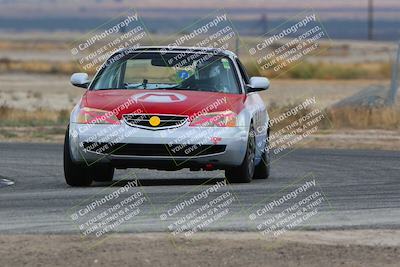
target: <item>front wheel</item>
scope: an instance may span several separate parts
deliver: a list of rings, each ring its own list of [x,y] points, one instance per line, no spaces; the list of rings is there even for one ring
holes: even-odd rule
[[[255,134],[253,126],[251,126],[250,129],[247,144],[246,154],[244,159],[241,165],[237,167],[233,167],[225,170],[225,175],[229,183],[250,183],[254,175],[255,169],[255,151],[256,147]]]
[[[68,127],[65,135],[64,146],[64,160],[63,158],[65,182],[69,185],[75,187],[79,187],[90,186],[93,180],[89,173],[88,168],[83,165],[80,165],[72,161],[70,150],[69,133],[69,127]]]
[[[113,180],[114,173],[114,169],[112,166],[106,165],[102,166],[104,165],[96,166],[96,165],[90,168],[90,174],[95,182],[109,182]]]

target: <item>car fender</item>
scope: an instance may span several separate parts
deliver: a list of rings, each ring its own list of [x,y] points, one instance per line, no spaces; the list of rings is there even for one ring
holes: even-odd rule
[[[265,103],[257,92],[247,94],[246,99],[244,104],[244,108],[239,115],[241,124],[242,127],[246,127],[246,129],[250,129],[251,122],[255,131],[255,135],[257,147],[256,152],[256,158],[258,161],[261,157],[262,151],[265,149],[267,136],[269,118],[266,107]]]

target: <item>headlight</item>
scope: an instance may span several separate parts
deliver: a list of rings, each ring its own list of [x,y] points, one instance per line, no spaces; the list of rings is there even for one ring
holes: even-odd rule
[[[236,118],[237,114],[231,111],[225,111],[221,112],[217,112],[211,113],[201,114],[192,119],[190,126],[207,127],[235,127],[236,125]]]
[[[109,111],[91,108],[85,107],[79,110],[77,118],[77,123],[84,124],[120,124],[120,122],[116,116],[112,111]]]

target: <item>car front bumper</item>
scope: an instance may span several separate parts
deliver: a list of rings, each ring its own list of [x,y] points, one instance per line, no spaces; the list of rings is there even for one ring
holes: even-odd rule
[[[211,164],[216,168],[221,168],[241,165],[246,152],[248,135],[248,129],[244,127],[194,127],[186,125],[174,129],[156,130],[151,130],[132,127],[123,123],[118,125],[98,124],[81,124],[71,123],[69,135],[70,139],[70,148],[72,157],[75,162],[82,163],[89,165],[96,163],[106,163],[114,165],[115,167],[128,168],[132,167],[162,169],[177,169],[187,167],[196,168]],[[153,150],[154,145],[161,145],[168,149],[168,154]],[[134,144],[147,149],[136,153]],[[104,144],[108,144],[117,149],[104,149]],[[200,146],[205,147],[210,150],[200,150]],[[87,146],[94,143],[102,145]],[[224,147],[223,151],[215,147]],[[132,147],[128,151],[126,147]]]

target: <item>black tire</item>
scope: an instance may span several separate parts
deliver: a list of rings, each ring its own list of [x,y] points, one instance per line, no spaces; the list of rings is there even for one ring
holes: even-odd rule
[[[71,158],[70,150],[69,137],[69,127],[68,127],[65,135],[64,146],[64,157],[63,161],[64,165],[64,173],[65,179],[67,184],[74,187],[81,187],[90,186],[93,180],[89,172],[88,167],[74,163]]]
[[[268,140],[269,134],[267,135],[266,146],[264,150],[263,148],[263,152],[261,157],[261,161],[256,165],[253,179],[267,179],[270,175],[270,158],[269,147],[268,149],[269,144]]]
[[[114,168],[108,165],[102,165],[96,166],[96,165],[92,167],[91,167],[89,171],[90,173],[89,175],[92,177],[94,181],[99,182],[108,182],[113,180],[114,172]]]
[[[253,126],[251,125],[248,139],[247,144],[247,148],[245,157],[241,165],[237,167],[233,167],[225,170],[225,176],[230,183],[247,183],[251,182],[254,175],[255,169],[255,163],[254,165],[255,157],[255,152],[256,146],[255,139],[255,135]]]

